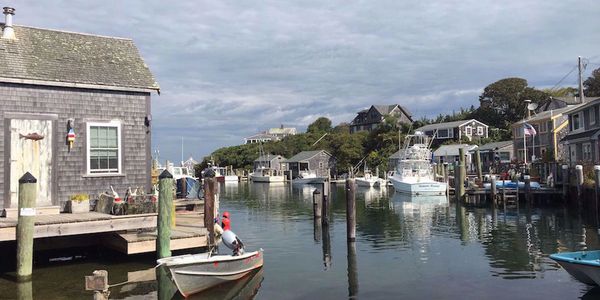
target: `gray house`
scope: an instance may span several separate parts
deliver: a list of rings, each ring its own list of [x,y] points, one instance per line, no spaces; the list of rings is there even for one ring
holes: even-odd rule
[[[285,160],[288,170],[292,172],[292,178],[297,178],[300,172],[305,171],[312,171],[316,172],[316,175],[320,177],[326,177],[335,172],[331,170],[335,168],[335,160],[330,153],[324,150],[317,150],[315,151],[303,151],[286,160]]]
[[[464,120],[450,122],[429,124],[416,129],[416,131],[424,132],[426,135],[434,137],[433,144],[438,145],[446,141],[451,140],[459,142],[464,141],[474,141],[488,137],[488,125],[474,119]]]
[[[259,157],[253,162],[253,168],[254,170],[261,169],[269,169],[279,171],[277,172],[284,170],[284,169],[281,164],[284,164],[285,159],[284,157],[280,155],[267,154]]]
[[[350,133],[353,133],[361,131],[370,131],[376,128],[380,123],[384,121],[385,116],[391,115],[397,117],[400,124],[413,124],[412,114],[404,107],[396,104],[391,105],[373,105],[369,108],[358,112],[357,115],[350,124]]]
[[[494,163],[504,164],[508,164],[515,158],[514,153],[513,141],[509,140],[508,141],[504,141],[488,143],[483,145],[478,148],[480,152],[482,166],[484,170],[488,170],[490,166],[494,165]]]
[[[577,106],[573,109],[566,113],[568,118],[568,133],[561,139],[561,143],[565,148],[565,160],[571,164],[584,163],[592,163],[597,164],[600,160],[599,145],[598,138],[600,135],[600,99],[595,99],[584,103]]]
[[[16,211],[18,195],[18,179],[27,171],[37,178],[38,196],[36,205],[39,211],[45,208],[47,213],[58,213],[72,195],[82,193],[89,194],[94,197],[113,186],[118,193],[124,194],[128,186],[140,186],[150,190],[151,170],[151,94],[160,90],[132,40],[126,39],[12,25],[13,8],[5,8],[4,13],[7,17],[7,23],[1,25],[2,35],[0,45],[0,130],[0,208]]]

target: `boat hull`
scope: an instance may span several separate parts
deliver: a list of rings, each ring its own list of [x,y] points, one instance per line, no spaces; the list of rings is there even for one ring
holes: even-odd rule
[[[292,183],[295,184],[308,184],[323,183],[325,182],[325,178],[321,177],[313,177],[309,178],[297,178],[292,180]]]
[[[284,182],[285,180],[284,176],[267,176],[253,175],[249,178],[254,182]]]
[[[575,252],[559,253],[550,255],[550,258],[557,262],[572,276],[580,282],[590,285],[600,285],[600,250],[595,251],[585,251]]]
[[[227,182],[237,182],[239,181],[239,177],[236,175],[228,175],[224,176],[224,181]]]
[[[170,271],[172,278],[181,294],[185,297],[197,293],[226,282],[237,280],[263,265],[263,250],[248,253],[239,256],[223,255],[218,255],[207,258],[207,254],[187,255],[177,256],[159,260],[158,263],[166,266]]]
[[[407,182],[399,180],[395,178],[389,178],[393,185],[396,192],[400,193],[404,193],[414,195],[445,195],[447,188],[446,183],[432,181],[430,182]]]
[[[358,186],[371,187],[379,186],[380,184],[380,180],[376,179],[369,179],[359,178],[355,178],[355,181]]]

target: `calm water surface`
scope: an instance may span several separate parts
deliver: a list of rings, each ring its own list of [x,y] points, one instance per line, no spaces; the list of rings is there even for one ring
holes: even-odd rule
[[[357,216],[356,241],[353,245],[346,242],[344,187],[331,188],[332,208],[329,227],[314,222],[312,216],[312,193],[316,187],[247,183],[221,185],[221,211],[230,211],[232,218],[232,230],[244,240],[248,252],[261,247],[265,250],[265,266],[261,271],[240,281],[198,296],[193,299],[244,299],[253,296],[257,299],[342,299],[351,297],[370,299],[600,299],[600,288],[593,289],[574,280],[547,256],[554,252],[579,250],[583,246],[600,250],[597,222],[593,217],[588,220],[575,212],[561,207],[528,208],[497,210],[457,206],[443,198],[406,198],[385,189],[357,189]],[[86,257],[72,261],[41,264],[35,268],[32,287],[20,287],[26,292],[31,290],[34,299],[91,299],[91,293],[83,291],[83,276],[88,275],[95,269],[108,269],[111,284],[143,277],[144,271],[154,266],[154,255],[127,257],[96,248]],[[111,289],[111,299],[150,299],[174,293],[167,280],[124,285]],[[0,279],[0,299],[17,298],[19,287],[8,279],[9,274]]]

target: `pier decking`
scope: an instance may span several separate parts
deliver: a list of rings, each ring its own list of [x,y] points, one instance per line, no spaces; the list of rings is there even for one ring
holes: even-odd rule
[[[97,212],[84,213],[72,214],[67,213],[51,215],[39,215],[35,217],[34,234],[34,239],[92,235],[100,234],[101,238],[97,239],[97,243],[128,254],[151,252],[156,250],[156,237],[157,213],[116,216]],[[203,224],[203,213],[196,211],[184,211],[176,213],[176,225],[172,228],[171,243],[171,249],[176,250],[194,248],[206,246],[207,242],[206,238],[207,232]],[[0,218],[0,242],[16,241],[16,234],[17,218]]]

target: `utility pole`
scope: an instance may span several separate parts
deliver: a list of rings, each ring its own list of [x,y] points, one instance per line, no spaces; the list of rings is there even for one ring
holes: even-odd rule
[[[581,103],[585,103],[584,89],[583,86],[583,73],[584,67],[583,65],[581,56],[579,56],[578,59],[578,66],[579,72],[578,76],[579,80],[579,89],[580,101]]]

